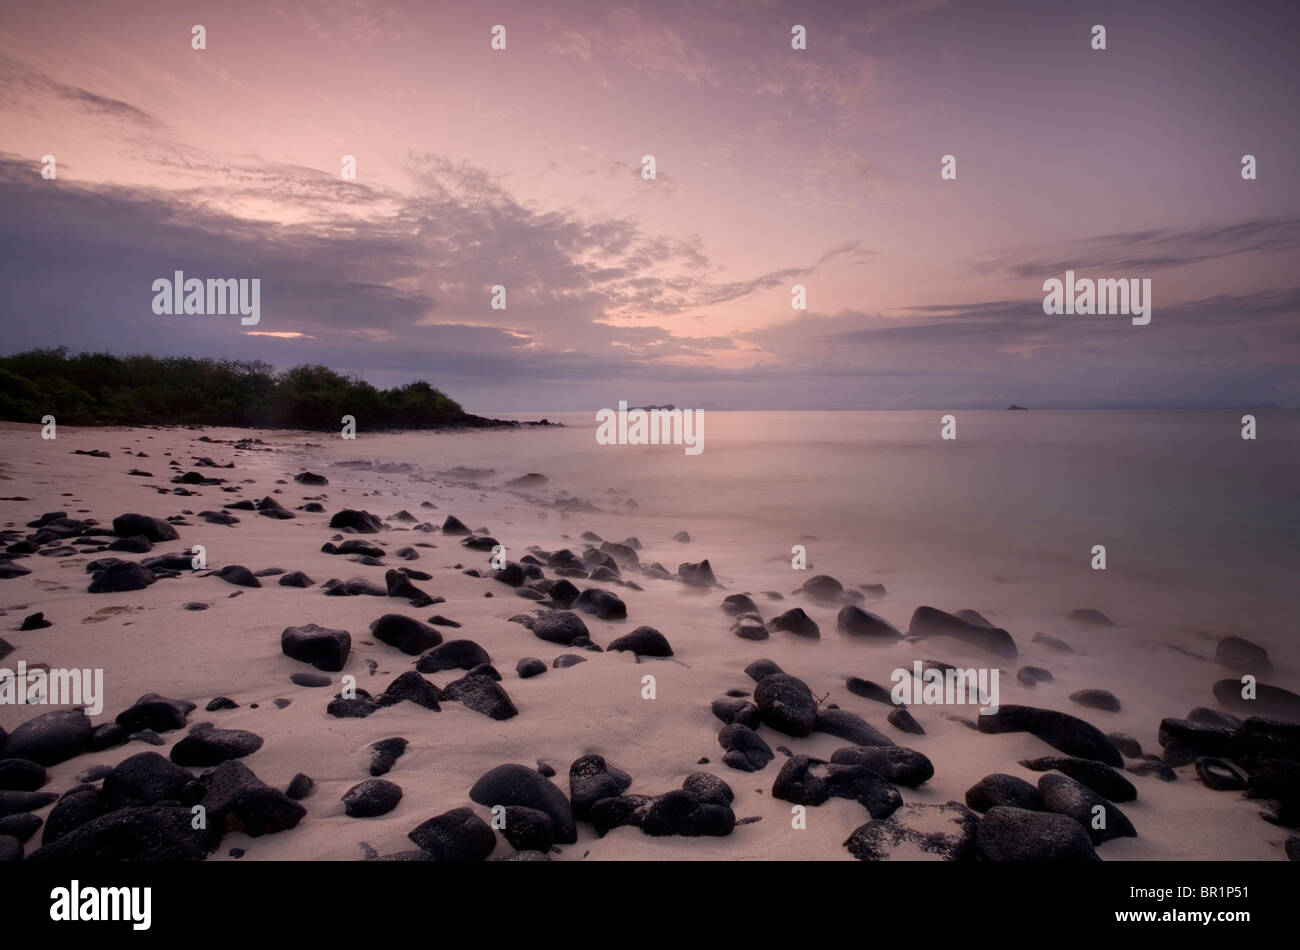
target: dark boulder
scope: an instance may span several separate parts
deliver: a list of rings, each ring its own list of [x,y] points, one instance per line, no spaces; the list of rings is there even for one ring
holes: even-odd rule
[[[976,830],[976,844],[981,857],[994,861],[1100,861],[1086,832],[1074,819],[1063,815],[1004,806],[989,808]]]
[[[518,805],[543,811],[551,817],[554,827],[556,843],[571,844],[576,841],[576,829],[572,807],[562,791],[535,770],[516,764],[505,764],[497,767],[484,774],[472,787],[469,794],[471,800],[486,807]]]

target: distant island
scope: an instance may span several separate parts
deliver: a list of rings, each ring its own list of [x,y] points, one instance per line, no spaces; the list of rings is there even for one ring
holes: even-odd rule
[[[456,401],[423,380],[384,390],[320,365],[304,365],[280,372],[267,363],[183,357],[115,356],[104,353],[68,354],[66,348],[32,350],[0,358],[0,420],[37,423],[47,414],[68,425],[199,425],[320,430],[339,429],[343,415],[351,415],[363,429],[436,429],[514,427],[522,424],[467,414]]]
[[[1014,403],[1008,407],[1006,411],[1016,410],[1021,411],[1027,411],[1026,407],[1019,406]]]

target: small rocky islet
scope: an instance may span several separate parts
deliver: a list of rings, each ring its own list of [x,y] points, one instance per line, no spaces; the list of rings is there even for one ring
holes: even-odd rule
[[[964,717],[894,702],[888,671],[912,661],[881,660],[874,650],[904,647],[926,669],[946,673],[945,648],[972,651],[1006,674],[1002,685],[1026,697],[1066,677],[1052,669],[1054,659],[1079,654],[1076,639],[1117,624],[1101,611],[1083,607],[1062,613],[1060,634],[1014,635],[977,612],[916,605],[905,630],[867,608],[886,596],[884,585],[814,574],[788,593],[743,591],[706,556],[670,567],[647,557],[640,539],[608,540],[589,530],[508,558],[510,526],[472,528],[449,511],[423,521],[434,502],[413,502],[387,515],[337,504],[324,492],[293,500],[279,486],[259,497],[168,513],[156,504],[130,512],[34,511],[0,530],[0,572],[14,643],[0,639],[0,659],[37,666],[44,631],[78,621],[41,602],[42,561],[73,559],[57,578],[77,577],[92,611],[99,595],[137,595],[121,612],[143,609],[176,577],[195,575],[212,589],[206,600],[185,602],[191,632],[222,598],[298,597],[309,620],[282,628],[276,653],[297,668],[283,676],[284,694],[259,703],[272,712],[302,702],[319,711],[319,734],[293,736],[294,743],[336,743],[340,761],[356,761],[332,797],[304,772],[281,776],[265,735],[221,722],[242,705],[222,694],[235,684],[220,683],[205,697],[147,693],[116,713],[57,707],[0,729],[0,860],[201,860],[217,854],[230,833],[246,839],[293,834],[307,822],[348,820],[356,830],[356,859],[469,861],[579,858],[594,840],[633,833],[649,839],[732,839],[762,820],[744,802],[781,802],[779,821],[841,798],[862,808],[840,831],[833,856],[872,860],[1101,860],[1116,839],[1137,838],[1160,782],[1199,782],[1207,810],[1226,798],[1257,801],[1261,817],[1278,828],[1278,857],[1296,856],[1300,811],[1300,696],[1283,687],[1267,650],[1240,635],[1219,638],[1212,662],[1238,675],[1207,680],[1203,706],[1159,720],[1155,753],[1107,721],[1125,709],[1124,700],[1099,684],[1073,683],[1055,708],[1003,701],[995,712]],[[549,744],[573,750],[566,778],[549,765],[497,760],[484,748],[478,778],[459,791],[462,803],[434,814],[417,810],[412,793],[438,773],[408,763],[427,759],[432,747],[417,731],[352,747],[347,720],[393,717],[393,706],[416,710],[434,735],[458,708],[505,727],[533,711],[512,690],[568,690],[587,665],[690,665],[697,641],[648,614],[656,601],[638,595],[666,581],[701,598],[698,609],[717,639],[736,638],[736,668],[670,727],[680,737],[681,757],[640,778],[590,747],[599,743],[599,720]],[[195,523],[238,534],[247,517],[285,523],[306,550],[355,566],[326,579],[291,566],[262,566],[252,545],[235,561],[208,566],[184,536]],[[440,570],[481,581],[480,596],[523,600],[507,616],[518,636],[505,656],[477,640],[473,626],[428,610],[438,604],[455,617],[458,603],[438,594]],[[188,466],[173,458],[155,492],[173,497],[243,491],[234,464],[193,455]],[[927,730],[942,716],[964,721],[972,754],[989,770],[977,781],[954,786]],[[369,626],[332,625],[322,597],[376,598]],[[817,642],[828,636],[862,645],[860,668],[828,670],[817,660]],[[369,472],[426,480],[409,465],[339,462],[340,473],[362,482]],[[338,477],[303,469],[275,481],[298,490],[338,488]],[[1032,736],[1037,755],[999,759],[998,734]],[[444,474],[451,484],[485,491],[495,472],[460,468]],[[549,488],[547,476],[529,472],[498,487],[524,497]],[[73,782],[50,778],[65,762],[109,752],[113,760],[77,770]],[[767,641],[802,659],[790,672],[751,651]],[[570,520],[597,508],[562,492],[551,502]],[[373,835],[396,812],[408,826],[405,844]],[[648,545],[661,553],[701,543],[682,530]],[[267,450],[265,442],[227,442],[232,448]],[[111,463],[113,452],[75,450]],[[123,478],[155,478],[134,467]],[[1260,680],[1243,691],[1242,674]]]

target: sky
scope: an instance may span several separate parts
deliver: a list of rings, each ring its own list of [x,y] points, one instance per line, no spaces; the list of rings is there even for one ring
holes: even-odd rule
[[[652,403],[711,409],[1140,408],[1300,406],[1300,5],[1293,2],[1060,2],[997,0],[545,2],[366,2],[362,0],[62,3],[0,5],[0,353],[40,347],[329,365],[383,387],[426,378],[472,411],[581,410]],[[1070,269],[1080,277],[1151,280],[1152,321],[1141,327],[1120,316],[1044,314],[1044,281]],[[258,278],[262,313],[255,327],[228,315],[155,315],[153,282],[179,270],[196,278]],[[1256,178],[1242,179],[1242,156],[1255,155]],[[940,175],[944,155],[955,158],[955,180]],[[505,287],[505,310],[491,306],[495,285]],[[795,284],[805,288],[806,309],[793,308]],[[792,48],[794,27],[803,26],[807,48]],[[495,26],[505,27],[505,49],[492,48]],[[1104,26],[1106,49],[1094,49],[1094,26]],[[344,155],[355,157],[355,179],[343,176]]]

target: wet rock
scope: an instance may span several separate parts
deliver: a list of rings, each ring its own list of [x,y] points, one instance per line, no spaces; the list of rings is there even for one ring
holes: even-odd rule
[[[894,742],[859,716],[846,710],[830,708],[817,710],[815,720],[814,731],[826,733],[861,746],[893,746]]]
[[[170,804],[159,804],[145,807],[130,807],[119,809],[89,820],[34,852],[28,860],[50,860],[66,862],[105,861],[152,861],[165,862],[202,860],[211,849],[208,839],[191,828],[192,815],[189,808]]]
[[[533,620],[531,629],[536,636],[545,641],[570,646],[577,638],[590,636],[588,629],[582,619],[577,615],[569,611],[547,610]]]
[[[182,790],[193,778],[190,773],[156,752],[143,752],[129,757],[118,764],[104,780],[102,789],[105,801],[110,808],[147,805],[167,800],[179,800]]]
[[[1241,671],[1258,675],[1272,672],[1273,667],[1266,649],[1240,637],[1229,636],[1220,640],[1217,646],[1215,658],[1218,663]]]
[[[260,580],[247,568],[241,565],[227,565],[213,572],[214,575],[233,585],[250,588],[258,588],[262,586]]]
[[[1177,776],[1173,769],[1159,760],[1145,759],[1130,765],[1127,770],[1131,773],[1142,776],[1152,776],[1167,782],[1176,780]]]
[[[576,841],[576,828],[572,807],[562,791],[535,770],[516,764],[505,764],[497,767],[484,774],[471,789],[469,795],[472,801],[489,808],[495,805],[518,805],[543,811],[552,818],[556,843],[571,844]]]
[[[1042,797],[1037,788],[1021,778],[1003,773],[994,773],[986,776],[965,792],[965,801],[968,806],[978,812],[986,812],[994,807],[1005,806],[1036,811],[1041,811],[1043,807]]]
[[[436,860],[448,862],[475,862],[485,860],[495,848],[496,837],[491,827],[468,808],[462,807],[444,813],[428,820],[409,832],[408,837]]]
[[[1214,683],[1213,692],[1220,705],[1246,716],[1265,717],[1278,719],[1293,723],[1300,723],[1300,696],[1283,688],[1263,683],[1255,684],[1256,694],[1254,699],[1246,699],[1242,697],[1243,685],[1240,680],[1226,679]]]
[[[932,607],[922,606],[915,609],[909,624],[908,634],[912,637],[946,636],[989,651],[1006,658],[1018,657],[1018,650],[1013,638],[1006,630],[972,623]]]
[[[366,690],[357,688],[354,697],[344,698],[341,693],[335,695],[327,706],[326,710],[327,714],[339,718],[366,718],[378,710],[379,705]]]
[[[600,799],[619,796],[632,784],[632,777],[622,770],[608,764],[601,755],[589,754],[580,757],[571,764],[569,772],[570,796],[573,814],[576,820],[585,821],[589,819],[592,806]]]
[[[211,699],[206,706],[204,711],[211,712],[238,708],[238,704],[229,698],[222,696]]]
[[[853,746],[836,750],[830,759],[833,764],[860,766],[867,768],[893,784],[915,789],[934,776],[934,767],[929,758],[916,750],[897,746]]]
[[[717,580],[709,561],[706,559],[698,563],[684,562],[678,566],[678,576],[683,582],[692,586],[707,587],[717,586]]]
[[[1089,836],[1094,845],[1119,837],[1134,837],[1138,834],[1125,815],[1109,801],[1068,776],[1048,772],[1040,777],[1038,787],[1045,811],[1066,815],[1076,820]],[[1100,821],[1101,813],[1097,811],[1098,806],[1104,811],[1104,821]]]
[[[849,635],[875,637],[890,640],[902,639],[903,634],[881,617],[850,604],[841,608],[837,616],[837,629]]]
[[[116,723],[129,731],[138,731],[147,729],[162,732],[182,728],[189,713],[196,709],[195,704],[185,700],[173,700],[155,693],[148,693],[141,697],[130,707],[116,717]]]
[[[885,819],[903,803],[896,788],[886,780],[865,767],[830,763],[804,755],[794,755],[784,764],[775,781],[771,793],[774,798],[798,804],[819,806],[833,796],[859,801],[875,819]]]
[[[554,825],[552,819],[546,812],[531,808],[512,805],[504,808],[504,827],[500,829],[502,835],[519,852],[527,852],[540,853],[544,860],[554,844]]]
[[[249,731],[218,729],[209,725],[197,725],[191,729],[191,733],[174,745],[170,753],[171,760],[178,765],[190,767],[205,767],[217,765],[227,760],[244,757],[260,749],[263,744],[263,738]]]
[[[41,764],[27,759],[17,758],[0,759],[0,790],[27,791],[34,791],[42,787],[47,779],[46,769]]]
[[[114,533],[120,537],[142,536],[155,543],[179,538],[177,531],[171,524],[163,520],[135,513],[127,513],[114,518],[112,524]]]
[[[979,854],[988,861],[1099,861],[1086,831],[1073,819],[1063,815],[998,805],[990,809],[976,828],[976,843]]]
[[[1020,760],[1020,765],[1033,771],[1057,770],[1070,777],[1113,802],[1123,802],[1135,800],[1137,796],[1136,788],[1118,772],[1106,765],[1092,760],[1075,758],[1049,756],[1035,759]]]
[[[1188,764],[1196,757],[1202,755],[1229,757],[1234,756],[1234,738],[1235,730],[1220,726],[1206,725],[1169,717],[1161,721],[1158,733],[1158,740],[1166,752],[1165,758],[1171,765]],[[1179,761],[1169,761],[1172,757]]]
[[[1102,689],[1085,689],[1070,693],[1069,698],[1073,701],[1084,706],[1110,712],[1119,712],[1121,707],[1119,700],[1109,691]]]
[[[744,672],[752,679],[756,682],[761,682],[762,679],[770,675],[783,673],[782,669],[773,661],[769,659],[764,658],[753,661],[745,667]]]
[[[58,795],[51,792],[0,790],[0,817],[6,817],[14,814],[33,811],[43,808],[56,800]]]
[[[368,768],[371,776],[377,777],[388,773],[405,752],[409,745],[409,741],[402,737],[393,737],[372,743],[369,749],[371,754]]]
[[[296,774],[290,782],[286,790],[286,796],[292,800],[298,801],[309,796],[314,787],[314,781],[308,776],[301,772]]]
[[[348,530],[358,533],[379,533],[383,528],[382,521],[376,516],[366,511],[345,509],[332,516],[328,526],[331,528]]]
[[[455,516],[448,515],[443,524],[441,530],[444,535],[453,536],[468,536],[472,534],[469,528]]]
[[[91,737],[92,727],[84,712],[77,710],[55,710],[32,718],[15,728],[3,742],[3,757],[29,760],[43,766],[52,766],[72,758],[86,750]]]
[[[522,678],[530,678],[546,672],[546,664],[538,658],[526,657],[519,660],[516,666],[517,674]]]
[[[960,861],[972,859],[975,853],[975,835],[980,818],[959,803],[950,801],[944,804],[904,804],[886,819],[872,821],[857,828],[843,844],[857,859],[865,861],[898,860],[933,860]]]
[[[1023,666],[1017,670],[1017,680],[1023,685],[1031,687],[1036,685],[1040,682],[1048,682],[1053,680],[1053,676],[1051,672],[1041,667],[1029,666]]]
[[[375,701],[376,705],[380,707],[391,706],[403,701],[409,701],[428,709],[439,711],[442,694],[440,690],[416,671],[408,671],[399,675]]]
[[[976,717],[979,732],[992,733],[1023,731],[1031,733],[1067,755],[1097,760],[1117,767],[1123,767],[1123,761],[1118,750],[1102,732],[1089,723],[1064,713],[1034,707],[1014,705],[1002,705],[997,711]]]
[[[606,620],[626,618],[627,614],[626,606],[622,600],[611,593],[600,588],[587,588],[578,596],[574,605],[586,613],[593,614],[598,618]]]
[[[668,657],[674,654],[667,639],[658,630],[648,626],[640,626],[628,634],[616,639],[608,645],[607,651],[629,651],[638,656],[661,657]]]
[[[371,634],[378,640],[396,648],[408,655],[417,656],[442,642],[442,635],[430,626],[414,618],[397,614],[386,614],[371,623],[370,628]]]
[[[351,638],[347,631],[322,627],[315,624],[307,624],[302,626],[285,628],[281,636],[281,648],[284,655],[290,658],[312,664],[315,668],[328,672],[337,672],[343,669],[350,652]]]
[[[423,653],[417,662],[416,669],[422,673],[432,673],[454,669],[470,670],[479,665],[492,662],[490,657],[484,649],[473,641],[464,639],[447,641]]]
[[[816,575],[807,579],[801,586],[802,592],[817,599],[832,600],[840,598],[844,591],[843,585],[836,579],[828,575]]]
[[[1074,653],[1074,650],[1065,642],[1057,638],[1039,632],[1035,634],[1031,641],[1042,645],[1057,652],[1068,654]]]
[[[797,636],[813,639],[820,639],[820,631],[818,625],[800,608],[796,607],[786,611],[772,620],[769,625],[771,630],[789,632]]]
[[[571,653],[567,653],[556,657],[552,664],[552,668],[559,669],[568,668],[581,663],[586,662],[585,658]]]
[[[898,705],[887,715],[887,721],[901,731],[912,735],[924,735],[926,730],[914,719],[906,707]]]
[[[846,687],[850,693],[861,697],[892,706],[894,704],[891,690],[870,681],[856,677],[847,677],[846,682]]]
[[[735,827],[735,817],[729,806],[708,802],[703,802],[694,794],[684,789],[680,789],[658,796],[645,806],[640,816],[640,827],[643,833],[653,836],[727,836]]]
[[[353,786],[342,796],[345,812],[349,817],[360,818],[377,817],[391,812],[401,800],[403,795],[401,788],[393,782],[382,779],[368,779]]]
[[[1210,757],[1201,757],[1196,760],[1195,765],[1196,774],[1207,788],[1218,791],[1238,791],[1248,787],[1247,777],[1226,760]]]
[[[88,822],[106,813],[110,807],[100,790],[94,788],[72,789],[57,802],[47,818],[42,836],[42,844],[50,844]]]
[[[732,768],[747,772],[761,771],[775,757],[770,747],[753,729],[741,723],[733,722],[722,729],[718,735],[718,741],[725,751],[723,763]]]
[[[278,790],[264,783],[238,760],[228,760],[206,774],[201,778],[207,789],[202,802],[207,811],[209,828],[219,836],[222,831],[242,831],[253,838],[294,828],[306,813],[305,808]]]
[[[751,702],[742,698],[728,697],[723,697],[712,701],[711,710],[716,717],[726,724],[738,723],[756,730],[760,724],[760,716],[758,708]]]
[[[733,616],[744,613],[759,613],[757,605],[747,594],[731,594],[723,600],[722,607],[725,612]]]
[[[780,732],[797,737],[810,735],[817,722],[818,711],[816,701],[806,684],[794,677],[779,673],[764,677],[759,683],[754,698],[764,724]]]
[[[443,687],[441,699],[460,702],[465,706],[494,720],[504,720],[516,716],[518,712],[507,692],[499,683],[487,676],[470,674]]]
[[[155,575],[139,563],[118,561],[93,574],[87,592],[94,593],[125,592],[144,589],[157,581]]]

